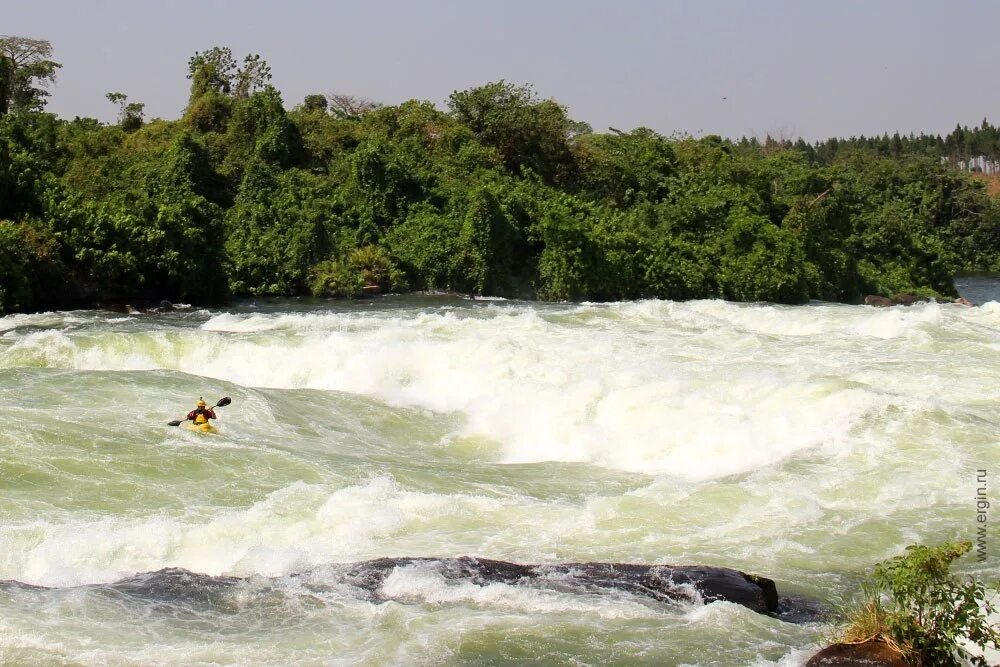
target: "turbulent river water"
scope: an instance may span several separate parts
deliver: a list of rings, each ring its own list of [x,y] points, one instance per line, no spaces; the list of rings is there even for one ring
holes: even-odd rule
[[[551,305],[436,297],[394,297],[360,302],[260,302],[227,309],[124,315],[93,310],[0,317],[0,581],[0,665],[488,664],[502,661],[589,664],[797,665],[824,639],[820,622],[790,623],[729,603],[668,603],[616,591],[455,581],[427,563],[392,570],[374,598],[345,579],[340,564],[387,556],[477,556],[529,563],[604,561],[728,566],[772,577],[781,592],[832,607],[850,597],[867,568],[912,543],[975,538],[977,469],[1000,474],[1000,303],[879,308],[827,304],[787,307],[705,301]],[[138,595],[111,583],[170,567],[201,573],[167,594]],[[213,402],[227,394],[234,402],[218,410],[220,435],[197,434],[165,425],[189,411],[200,395]],[[1000,571],[1000,549],[991,543],[985,563],[966,557],[962,570],[987,575]],[[233,587],[216,588],[220,575],[246,577]]]

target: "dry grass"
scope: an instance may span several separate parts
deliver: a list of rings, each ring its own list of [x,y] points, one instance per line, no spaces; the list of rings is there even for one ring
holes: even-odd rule
[[[1000,195],[1000,174],[992,174],[972,173],[972,177],[985,183],[987,188],[987,192],[992,196]]]
[[[891,637],[888,624],[888,615],[876,599],[868,599],[864,604],[850,611],[847,619],[848,623],[846,628],[835,637],[835,641],[847,644],[860,644],[872,641],[878,641],[886,645],[889,649],[898,654],[906,661],[911,661],[916,657],[916,653],[911,646],[900,644]]]

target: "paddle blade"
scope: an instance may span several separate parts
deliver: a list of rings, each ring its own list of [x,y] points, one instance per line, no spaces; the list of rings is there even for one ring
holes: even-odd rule
[[[182,422],[182,420],[177,420],[169,422],[168,423],[169,426],[179,426]]]
[[[230,397],[224,397],[220,399],[216,405],[216,407],[223,407],[228,405],[232,402]]]

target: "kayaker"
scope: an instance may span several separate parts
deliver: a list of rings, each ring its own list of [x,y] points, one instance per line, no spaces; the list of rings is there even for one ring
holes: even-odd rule
[[[193,421],[196,425],[207,423],[211,419],[217,419],[215,412],[212,408],[207,408],[206,404],[203,399],[199,399],[196,409],[188,413],[186,419]]]

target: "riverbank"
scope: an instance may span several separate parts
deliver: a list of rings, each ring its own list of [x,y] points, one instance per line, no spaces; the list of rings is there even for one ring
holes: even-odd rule
[[[979,305],[991,301],[1000,301],[1000,273],[964,274],[955,278],[955,286],[959,296],[952,299],[938,299],[910,294],[900,294],[887,297],[869,295],[850,305],[868,305],[883,306],[901,305],[908,306],[916,303],[935,302],[947,303],[958,302],[968,305]],[[48,303],[36,310],[21,312],[25,314],[66,310],[102,310],[124,314],[161,313],[193,308],[191,303],[176,304],[167,300],[150,299],[131,300],[97,300],[89,299]],[[402,294],[384,293],[376,286],[371,286],[355,297],[341,297],[335,300],[350,302],[360,299],[409,297],[413,298],[475,299],[507,301],[498,297],[478,297],[474,295],[445,291],[415,291]],[[271,298],[266,300],[318,305],[331,302],[329,298],[310,296],[286,298]],[[252,301],[247,299],[234,299],[225,303],[201,304],[202,307],[231,308]],[[515,302],[544,304],[548,302],[526,299],[511,299]]]

